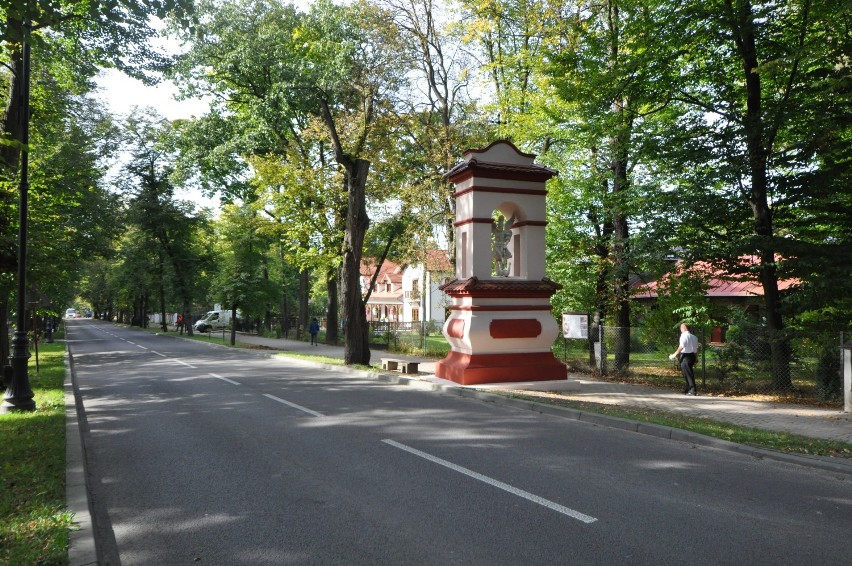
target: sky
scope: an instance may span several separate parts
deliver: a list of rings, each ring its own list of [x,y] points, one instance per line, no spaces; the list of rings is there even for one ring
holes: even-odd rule
[[[143,107],[150,106],[154,108],[164,117],[171,120],[202,115],[207,109],[207,104],[200,100],[176,101],[175,96],[178,91],[174,84],[170,82],[164,82],[155,86],[149,86],[114,69],[110,69],[102,72],[97,81],[99,89],[97,97],[108,105],[113,114],[120,115],[128,115],[133,107]]]

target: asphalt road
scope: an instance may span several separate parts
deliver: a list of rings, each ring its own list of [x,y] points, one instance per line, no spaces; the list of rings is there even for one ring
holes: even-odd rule
[[[294,361],[161,336],[95,321],[68,321],[68,340],[85,409],[84,435],[101,564],[206,564],[210,565],[317,564],[841,564],[849,559],[848,535],[852,530],[852,484],[831,473],[632,433],[324,370]]]

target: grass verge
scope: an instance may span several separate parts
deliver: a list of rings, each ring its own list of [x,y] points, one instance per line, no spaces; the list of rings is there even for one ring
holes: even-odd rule
[[[72,525],[72,515],[66,511],[65,488],[65,418],[64,389],[65,368],[63,358],[65,347],[64,341],[51,344],[39,344],[39,371],[36,373],[34,353],[29,362],[29,376],[36,406],[34,412],[0,414],[0,467],[3,484],[0,490],[0,564],[66,564],[69,530]]]
[[[741,426],[698,417],[691,417],[656,409],[651,409],[608,405],[578,401],[557,397],[511,393],[506,396],[632,420],[650,423],[686,430],[737,443],[793,454],[843,458],[852,458],[852,444],[836,441],[822,440],[786,433],[782,433]]]
[[[320,355],[306,354],[294,352],[279,352],[275,355],[282,357],[286,357],[318,363],[337,366],[344,366],[345,364],[342,358],[333,358]],[[380,367],[377,365],[352,364],[347,367],[363,371],[380,371]]]

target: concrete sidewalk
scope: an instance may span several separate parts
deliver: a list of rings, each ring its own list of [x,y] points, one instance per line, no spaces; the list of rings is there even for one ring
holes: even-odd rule
[[[645,386],[596,380],[583,376],[568,376],[580,382],[579,390],[560,391],[557,395],[569,399],[593,403],[662,410],[693,417],[700,417],[733,424],[777,432],[790,433],[813,438],[840,441],[852,444],[852,415],[840,411],[793,404],[766,402],[732,398],[703,396],[691,397],[683,395],[676,391]],[[238,341],[265,347],[272,350],[312,354],[343,359],[343,348],[321,344],[315,347],[300,341],[259,337],[250,334],[238,333]],[[392,354],[394,358],[407,359],[420,362],[420,373],[417,377],[422,380],[453,387],[461,387],[454,383],[434,376],[435,360],[414,356]],[[384,355],[382,351],[373,351],[374,364]]]

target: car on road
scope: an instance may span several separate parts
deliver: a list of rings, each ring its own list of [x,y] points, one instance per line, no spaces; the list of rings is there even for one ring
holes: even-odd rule
[[[66,319],[71,318],[75,318],[77,317],[77,313],[76,309],[72,308],[68,308],[65,312],[65,317]]]

